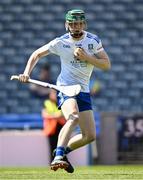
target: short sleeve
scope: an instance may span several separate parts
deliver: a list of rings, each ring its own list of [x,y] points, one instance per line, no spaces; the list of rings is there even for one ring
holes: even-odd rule
[[[57,44],[58,44],[57,38],[53,40],[49,43],[49,51],[54,54],[57,54],[58,56],[58,48]]]
[[[98,39],[98,41],[96,43],[94,50],[95,54],[99,53],[99,52],[104,50],[103,45],[102,47],[102,43],[100,39]]]
[[[50,52],[51,53],[59,55],[58,54],[58,49],[57,42],[58,44],[57,38],[51,41],[47,44],[42,47],[44,49]]]

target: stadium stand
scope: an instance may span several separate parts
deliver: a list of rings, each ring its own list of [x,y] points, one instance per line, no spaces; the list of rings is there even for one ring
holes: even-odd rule
[[[13,113],[23,114],[24,113],[39,113],[43,104],[36,99],[31,98],[28,89],[28,85],[22,85],[17,82],[11,82],[9,79],[12,74],[18,74],[22,72],[29,56],[35,49],[45,44],[55,37],[65,33],[64,24],[64,16],[66,11],[73,8],[83,8],[87,14],[88,22],[88,28],[91,32],[96,33],[101,37],[103,44],[111,59],[112,63],[112,68],[110,72],[103,72],[95,69],[98,78],[102,83],[103,85],[101,93],[93,101],[93,106],[96,106],[96,110],[101,111],[113,112],[117,111],[126,112],[142,112],[143,102],[142,98],[143,94],[143,83],[142,79],[143,75],[142,66],[143,48],[142,50],[143,40],[143,5],[141,0],[107,0],[90,0],[70,1],[62,0],[58,1],[46,0],[19,0],[0,0],[0,29],[1,33],[0,44],[1,49],[0,54],[0,114]],[[48,58],[44,58],[35,69],[32,75],[36,78],[41,64],[48,59],[50,63],[52,62],[54,78],[56,78],[59,71],[56,70],[60,68],[60,63],[55,56],[51,56]]]
[[[10,116],[5,114],[6,115],[0,115],[0,129],[5,130],[11,130],[15,129],[20,130],[26,130],[37,129],[41,129],[43,128],[43,124],[41,116],[38,114],[20,114],[22,115],[16,114],[11,114]]]

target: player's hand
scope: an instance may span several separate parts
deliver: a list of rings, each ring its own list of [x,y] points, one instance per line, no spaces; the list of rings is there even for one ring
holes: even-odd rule
[[[30,78],[29,75],[24,74],[20,74],[19,77],[19,81],[25,83],[27,83],[29,78]]]
[[[85,49],[79,47],[75,49],[74,53],[74,57],[79,60],[84,61],[86,61],[88,58],[88,54],[83,50]]]

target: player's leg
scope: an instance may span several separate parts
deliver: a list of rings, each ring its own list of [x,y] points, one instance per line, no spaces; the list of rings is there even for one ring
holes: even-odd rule
[[[81,129],[81,134],[76,135],[72,137],[69,141],[67,146],[68,146],[69,149],[70,147],[70,150],[74,150],[87,144],[95,140],[96,133],[95,130],[95,125],[94,116],[92,110],[87,110],[89,111],[84,111],[79,113],[79,125]]]
[[[67,121],[65,125],[63,127],[59,134],[58,141],[57,147],[58,146],[62,146],[66,147],[70,138],[71,134],[73,131],[75,127],[79,122],[79,113],[77,104],[75,99],[71,98],[69,99],[67,99],[64,103],[61,108],[65,118]]]
[[[50,147],[50,151],[51,159],[50,157],[51,162],[50,160],[51,163],[53,159],[53,153],[57,146],[58,138],[59,133],[63,126],[64,125],[62,125],[58,123],[57,124],[56,129],[54,134],[50,135],[46,138],[48,138],[48,140]]]
[[[95,133],[96,135],[95,128],[95,123],[93,113],[91,110],[87,110],[89,111],[84,111],[79,113],[79,118],[78,122],[80,126],[81,130],[81,134],[76,135],[71,138],[70,137],[69,135],[70,140],[69,141],[67,145],[68,149],[70,149],[70,151],[72,151],[87,144],[88,144],[94,140],[95,140]],[[71,172],[70,173],[74,171],[73,167],[72,166],[66,157],[65,155],[64,160],[66,160],[67,163],[68,161],[69,166],[65,168],[64,168],[67,172]]]
[[[64,168],[66,170],[68,167],[69,165],[66,160],[65,162],[63,159],[65,154],[65,149],[67,146],[69,140],[73,131],[73,130],[78,123],[79,121],[79,112],[76,100],[73,98],[69,98],[71,99],[68,99],[63,103],[62,108],[63,113],[67,121],[66,123],[61,130],[59,134],[57,146],[56,151],[55,157],[52,163],[51,164],[51,169],[56,170],[59,168]]]

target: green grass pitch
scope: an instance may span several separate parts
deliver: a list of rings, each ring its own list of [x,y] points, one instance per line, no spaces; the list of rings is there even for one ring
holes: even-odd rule
[[[75,171],[73,174],[69,174],[65,172],[66,171],[60,169],[56,172],[52,171],[47,167],[48,168],[36,168],[38,167],[32,168],[0,168],[0,180],[34,180],[32,179],[39,180],[62,180],[66,179],[75,180],[84,180],[89,179],[102,180],[100,179],[109,180],[118,180],[122,179],[126,180],[130,179],[131,180],[137,179],[139,180],[143,179],[143,165],[115,165],[110,166],[93,166],[81,167],[77,167],[76,166]]]

